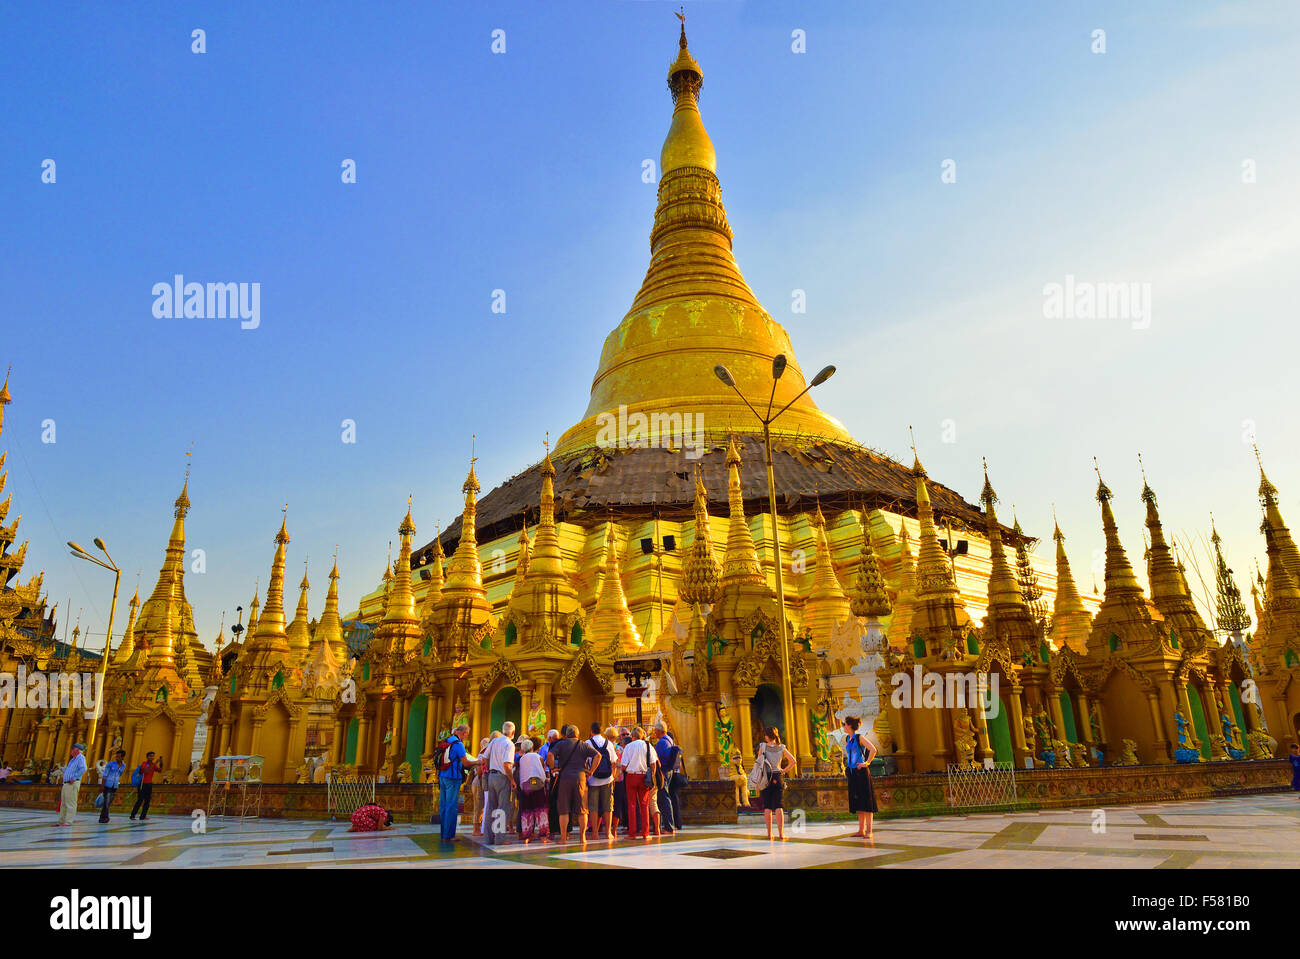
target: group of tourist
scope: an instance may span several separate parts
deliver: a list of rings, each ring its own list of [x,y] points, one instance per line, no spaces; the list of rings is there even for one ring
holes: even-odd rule
[[[461,786],[468,782],[473,834],[494,845],[508,842],[512,834],[522,842],[567,842],[573,829],[579,840],[614,839],[621,829],[631,838],[648,840],[681,829],[680,791],[687,781],[683,752],[661,721],[650,729],[591,725],[588,737],[581,738],[574,724],[549,732],[545,742],[538,736],[518,736],[514,723],[508,722],[479,743],[478,756],[467,753],[468,726],[460,726],[440,747],[438,757],[441,839],[453,843],[458,822]]]
[[[78,743],[71,747],[69,759],[59,772],[60,791],[56,826],[71,826],[76,816],[81,782],[87,771],[84,744]],[[130,817],[131,821],[147,819],[152,793],[154,775],[163,771],[163,760],[150,750],[132,775],[131,784],[137,791]],[[126,751],[119,748],[101,771],[100,780],[101,789],[95,803],[99,810],[98,823],[110,823],[109,811],[119,789],[121,778],[126,769]],[[4,768],[8,775],[7,763]]]

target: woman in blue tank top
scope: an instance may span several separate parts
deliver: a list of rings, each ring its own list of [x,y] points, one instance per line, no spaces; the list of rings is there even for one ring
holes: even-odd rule
[[[867,737],[859,732],[860,721],[858,717],[849,716],[844,719],[842,728],[845,735],[845,762],[850,812],[858,814],[859,828],[854,837],[872,838],[873,816],[877,809],[869,767],[876,754],[876,748]]]

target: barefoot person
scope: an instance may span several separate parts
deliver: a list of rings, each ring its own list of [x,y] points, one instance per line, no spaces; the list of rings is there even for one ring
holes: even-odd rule
[[[82,751],[84,747],[80,744],[74,744],[71,749],[71,757],[63,769],[61,776],[61,789],[59,814],[56,826],[71,826],[76,814],[79,790],[82,778],[86,771],[86,761]]]
[[[757,762],[765,765],[767,773],[767,784],[760,792],[768,840],[772,840],[772,826],[775,813],[779,839],[784,841],[784,822],[783,795],[785,775],[794,768],[796,761],[794,756],[781,742],[779,730],[773,725],[764,730],[764,742],[760,745]]]
[[[872,837],[873,815],[877,809],[869,767],[876,754],[876,748],[866,736],[859,731],[860,721],[858,717],[849,716],[844,719],[842,727],[845,735],[844,749],[850,811],[858,814],[859,830],[854,836],[862,838]]]

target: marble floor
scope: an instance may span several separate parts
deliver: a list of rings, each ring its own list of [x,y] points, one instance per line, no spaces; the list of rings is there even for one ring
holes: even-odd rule
[[[1300,867],[1300,799],[1291,793],[1203,801],[1070,810],[962,815],[881,821],[872,841],[852,838],[853,825],[841,822],[790,826],[786,843],[767,841],[761,819],[727,827],[693,827],[661,840],[529,845],[484,846],[463,827],[454,846],[441,846],[436,826],[404,824],[384,833],[347,833],[347,823],[270,819],[197,823],[189,817],[156,816],[141,824],[118,814],[109,825],[99,825],[94,815],[81,813],[71,828],[54,828],[52,811],[0,809],[0,866],[11,868],[64,866],[326,868],[345,866],[419,868],[682,868],[705,869],[800,868],[1215,868]]]

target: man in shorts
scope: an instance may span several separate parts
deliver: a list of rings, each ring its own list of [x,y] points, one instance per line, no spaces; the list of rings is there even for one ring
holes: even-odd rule
[[[576,726],[566,725],[561,732],[562,738],[551,745],[546,758],[547,767],[555,774],[554,788],[558,815],[558,842],[567,842],[568,825],[571,818],[577,821],[580,837],[585,843],[588,813],[587,806],[587,778],[595,764],[599,763],[599,753],[587,740],[579,740]]]

